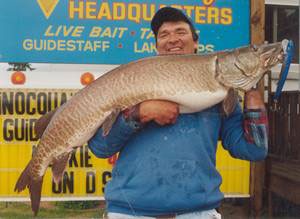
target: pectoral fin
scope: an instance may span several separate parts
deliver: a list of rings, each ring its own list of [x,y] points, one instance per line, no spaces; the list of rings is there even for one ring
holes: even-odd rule
[[[113,110],[109,116],[107,116],[105,120],[102,124],[103,136],[107,136],[109,133],[120,112],[121,112],[121,109],[117,108]]]
[[[71,155],[72,151],[70,151],[70,152],[62,154],[62,155],[54,159],[52,164],[52,168],[53,178],[55,183],[59,183],[61,181],[64,171],[65,170],[69,159]]]
[[[238,100],[238,95],[237,91],[236,91],[232,88],[228,90],[228,94],[227,95],[223,101],[222,105],[222,109],[226,116],[227,116],[234,111],[236,105]]]
[[[36,134],[38,138],[42,138],[40,137],[42,136],[44,132],[51,120],[51,119],[54,115],[58,108],[55,109],[49,112],[44,115],[43,115],[36,121],[34,129]]]

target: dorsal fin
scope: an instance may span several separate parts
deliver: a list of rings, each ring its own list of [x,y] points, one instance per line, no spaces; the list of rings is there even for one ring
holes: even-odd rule
[[[228,93],[224,100],[223,99],[222,105],[222,109],[226,116],[227,116],[233,112],[237,103],[238,99],[238,95],[237,91],[236,91],[232,88],[231,87],[228,91]]]
[[[42,138],[40,137],[42,136],[44,132],[51,120],[58,108],[55,109],[49,112],[44,115],[43,115],[36,121],[34,129],[36,134],[38,138]]]
[[[108,115],[102,124],[103,136],[107,136],[109,133],[120,112],[121,112],[121,109],[117,108],[113,110],[110,114],[111,115]]]

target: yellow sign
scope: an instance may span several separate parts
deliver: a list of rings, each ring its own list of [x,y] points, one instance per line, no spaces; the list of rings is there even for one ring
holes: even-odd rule
[[[23,90],[15,89],[0,89],[0,177],[1,181],[0,192],[0,199],[11,198],[25,198],[29,197],[27,190],[18,194],[14,191],[14,187],[17,180],[31,158],[33,150],[37,145],[38,139],[34,130],[34,125],[37,119],[42,115],[61,105],[74,95],[77,90],[72,90],[30,89]],[[108,159],[98,159],[88,150],[87,146],[79,148],[73,152],[66,171],[65,172],[61,183],[55,184],[52,180],[52,173],[49,167],[44,178],[42,193],[42,198],[70,198],[74,199],[93,197],[98,199],[103,197],[103,191],[105,185],[111,177],[111,170],[116,157]]]
[[[33,150],[37,145],[38,139],[34,130],[34,125],[37,119],[42,115],[56,108],[64,103],[75,94],[76,90],[54,89],[0,89],[0,177],[1,181],[0,192],[0,200],[10,200],[7,198],[13,198],[15,199],[29,197],[28,189],[18,194],[14,190],[15,183],[28,162],[31,158]],[[57,199],[70,199],[74,200],[85,199],[103,199],[103,193],[105,185],[111,178],[111,170],[117,157],[112,157],[109,159],[102,159],[96,158],[85,145],[73,152],[61,183],[55,184],[52,180],[52,174],[50,168],[46,171],[44,179],[42,191],[42,198]],[[221,187],[222,192],[227,196],[249,196],[249,184],[250,166],[249,162],[244,161],[232,158],[223,148],[219,146],[217,154],[217,168],[221,173],[223,180]]]

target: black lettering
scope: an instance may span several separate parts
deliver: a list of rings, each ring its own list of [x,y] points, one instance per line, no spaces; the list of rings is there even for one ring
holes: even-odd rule
[[[110,180],[112,176],[111,172],[107,171],[104,171],[102,174],[102,182],[103,186],[102,191],[104,193],[105,186],[109,180]]]
[[[48,94],[47,105],[48,106],[47,110],[48,112],[52,110],[51,105],[52,107],[52,93],[49,92]]]
[[[7,115],[5,114],[13,115],[14,112],[13,107],[13,92],[8,92],[10,93],[3,92],[5,93],[1,93],[1,115]]]
[[[63,193],[67,193],[67,189],[69,192],[70,193],[72,193],[70,194],[74,193],[74,173],[72,170],[70,173],[70,178],[67,172],[64,172],[63,181]]]
[[[16,114],[21,115],[23,115],[25,112],[25,94],[22,92],[17,92],[15,95],[15,110]]]
[[[67,95],[66,93],[62,93],[61,96],[61,101],[60,105],[63,105],[66,101],[67,103],[67,98],[68,100]],[[71,95],[72,97],[72,94]]]
[[[62,183],[61,182],[57,183],[54,182],[54,180],[52,180],[52,192],[56,194],[58,194],[62,193]]]
[[[86,193],[91,194],[89,193],[94,193],[95,191],[95,173],[93,172],[87,172],[86,179]]]
[[[91,163],[90,162],[91,156],[89,154],[88,148],[85,146],[81,147],[80,146],[79,157],[79,166],[82,167],[93,167]],[[74,159],[76,159],[75,156]]]
[[[37,110],[39,114],[46,114],[47,112],[47,94],[43,92],[39,93],[38,92],[37,99]]]
[[[29,120],[24,120],[24,126],[22,126],[23,131],[24,129],[25,135],[24,136],[26,141],[30,140],[29,139],[29,128],[30,130]]]
[[[56,92],[34,92],[32,91],[27,93],[21,92],[17,92],[11,91],[13,92],[0,92],[0,114],[3,115],[7,114],[12,115],[16,114],[18,115],[22,115],[26,114],[31,115],[40,114],[42,115],[64,104],[68,99],[68,97],[73,95],[73,93],[68,93],[64,92],[60,93]]]
[[[32,141],[37,141],[38,139],[37,135],[36,135],[34,127],[35,127],[35,122],[36,124],[37,119],[30,119],[29,122],[29,140]]]
[[[4,125],[3,130],[3,137],[5,141],[12,141],[14,138],[14,134],[13,136],[14,132],[13,130],[14,128],[14,123],[13,119],[6,119],[5,121],[4,119],[3,127]]]
[[[84,147],[85,151],[84,149],[85,154],[84,159],[85,157],[85,167],[92,167],[94,166],[90,163],[88,162],[91,161],[91,157],[89,153],[89,151],[87,147],[87,146]]]
[[[56,194],[65,193],[63,194],[69,193],[73,194],[74,192],[74,172],[71,171],[69,174],[66,172],[64,172],[62,181],[58,182],[60,183],[54,183],[56,182],[52,181],[52,192]],[[69,175],[70,173],[70,177]]]
[[[83,163],[84,155],[84,151],[83,153],[84,149],[83,147],[80,147],[80,167],[83,167],[84,161]]]
[[[36,113],[36,109],[32,107],[30,107],[31,105],[31,101],[35,101],[36,99],[36,94],[32,92],[30,92],[27,94],[26,103],[26,110],[28,115],[34,115]]]
[[[26,125],[25,126],[25,121],[24,119],[18,120],[20,119],[15,119],[14,126],[14,130],[15,140],[20,141],[25,139],[25,132],[24,134],[25,130],[24,128]]]
[[[53,109],[57,108],[59,106],[58,101],[58,93],[55,93],[54,96],[54,102],[53,100],[54,104],[54,108]],[[62,95],[64,94],[63,92]]]
[[[69,160],[69,167],[73,167],[73,163],[74,165],[74,167],[78,167],[78,163],[76,157],[76,150],[74,150],[71,155],[70,159]]]
[[[35,132],[34,127],[34,125],[36,121],[36,119],[5,119],[3,125],[3,137],[5,141],[11,141],[15,140],[20,141],[24,140],[27,141],[37,141],[38,139]]]

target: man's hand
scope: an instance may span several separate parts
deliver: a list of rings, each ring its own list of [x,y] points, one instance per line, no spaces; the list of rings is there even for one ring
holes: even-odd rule
[[[244,101],[244,105],[246,109],[260,109],[264,110],[266,109],[263,98],[258,90],[254,90],[254,89],[245,93]]]
[[[179,108],[178,104],[173,102],[160,100],[149,100],[141,103],[140,102],[139,114],[140,118],[139,118],[142,123],[148,122],[152,120],[161,125],[174,124],[179,114]]]

